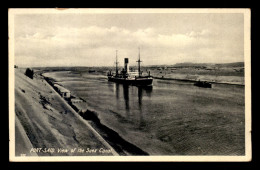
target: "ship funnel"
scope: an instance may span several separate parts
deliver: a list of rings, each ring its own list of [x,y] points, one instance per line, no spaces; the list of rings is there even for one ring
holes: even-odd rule
[[[125,70],[127,74],[129,71],[129,64],[128,66],[129,61],[128,58],[125,58],[124,62],[125,64]]]

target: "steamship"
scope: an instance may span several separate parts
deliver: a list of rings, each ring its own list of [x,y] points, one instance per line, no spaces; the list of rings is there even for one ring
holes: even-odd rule
[[[129,64],[128,66],[129,61],[128,58],[124,58],[124,67],[120,73],[119,73],[117,57],[117,50],[116,53],[116,63],[115,61],[116,67],[116,72],[114,73],[113,74],[110,70],[107,75],[108,79],[108,81],[119,83],[127,85],[142,86],[152,86],[153,79],[151,75],[150,77],[150,71],[149,71],[147,76],[143,76],[141,71],[140,64],[142,62],[140,59],[140,47],[139,49],[139,58],[137,62],[138,62],[138,72],[130,72],[129,69]]]

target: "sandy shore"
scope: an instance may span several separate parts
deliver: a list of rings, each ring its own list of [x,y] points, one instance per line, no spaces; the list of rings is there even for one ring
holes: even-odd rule
[[[45,156],[56,155],[60,156],[75,155],[79,156],[90,155],[111,155],[116,154],[112,148],[94,130],[89,126],[88,122],[80,118],[50,86],[41,76],[37,76],[32,79],[24,75],[24,69],[15,69],[15,108],[16,130],[15,141],[16,139],[16,156],[20,156],[20,154]]]

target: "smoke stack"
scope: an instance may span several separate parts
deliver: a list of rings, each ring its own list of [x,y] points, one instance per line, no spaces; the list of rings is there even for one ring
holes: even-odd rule
[[[129,72],[129,68],[128,63],[129,63],[128,58],[125,58],[125,70],[127,74]]]

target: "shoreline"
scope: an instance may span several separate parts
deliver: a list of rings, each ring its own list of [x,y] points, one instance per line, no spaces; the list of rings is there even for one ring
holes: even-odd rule
[[[93,127],[80,116],[79,115],[75,109],[66,101],[60,96],[60,95],[53,87],[45,78],[43,75],[45,82],[46,80],[46,82],[52,89],[64,102],[70,109],[75,115],[80,120],[86,125],[87,125],[88,129],[89,127],[90,129],[98,139],[99,140],[100,140],[102,144],[103,144],[107,147],[111,149],[112,149],[112,153],[114,156],[118,156],[119,154],[115,151],[114,150],[112,146],[108,143],[107,142]]]
[[[174,80],[179,81],[190,82],[194,83],[199,81],[187,79],[170,78],[161,77],[153,76],[154,79],[165,80]],[[216,84],[220,84],[231,85],[246,86],[243,84],[236,83],[238,84],[234,83],[222,82],[206,81],[209,83]]]
[[[189,82],[194,83],[199,81],[196,80],[189,79],[179,78],[175,78],[160,76],[151,76],[155,79],[162,80],[173,80],[178,81]],[[238,82],[239,83],[225,82],[209,81],[207,81],[208,83],[217,84],[231,85],[244,86],[245,86],[245,84]],[[64,71],[66,70],[62,70],[46,71],[42,70],[38,72],[35,73],[42,75],[43,76],[42,74],[50,72],[57,72]],[[100,75],[106,76],[107,75],[99,74]],[[200,81],[204,81],[203,79]]]
[[[83,112],[81,109],[76,106],[71,102],[67,101],[61,97],[59,93],[57,92],[53,86],[53,82],[54,80],[44,76],[40,74],[51,88],[63,99],[65,103],[71,107],[77,116],[84,120],[85,121],[90,121],[88,122],[87,122],[99,136],[114,149],[117,154],[126,156],[129,155],[137,155],[141,156],[145,155],[149,155],[149,154],[133,144],[124,139],[115,131],[105,125],[101,123],[97,113],[88,109],[87,110]],[[78,96],[73,96],[76,97]]]

